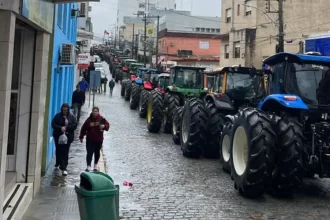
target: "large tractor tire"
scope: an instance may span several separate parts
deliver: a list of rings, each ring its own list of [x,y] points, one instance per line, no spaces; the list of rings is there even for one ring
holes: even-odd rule
[[[130,98],[130,109],[135,110],[138,108],[139,102],[140,90],[140,86],[135,83],[133,83],[132,86]]]
[[[125,95],[125,88],[126,80],[124,80],[123,82],[122,80],[121,87],[121,96],[124,97]]]
[[[167,94],[165,101],[166,109],[165,108],[164,121],[164,132],[169,134],[172,133],[174,113],[177,107],[180,107],[180,98],[178,95],[174,94]]]
[[[247,197],[253,198],[262,196],[265,191],[265,187],[269,186],[275,161],[276,149],[276,135],[271,121],[267,115],[263,112],[253,108],[245,108],[238,117],[233,126],[233,134],[231,140],[231,150],[232,154],[231,159],[231,172],[235,188],[243,195]]]
[[[183,109],[181,125],[180,132],[180,136],[181,148],[185,157],[192,158],[199,158],[202,153],[202,145],[206,142],[207,124],[207,112],[204,105],[203,101],[199,99],[189,99],[186,103]]]
[[[131,91],[132,87],[132,81],[128,80],[125,84],[125,100],[128,101],[130,100]]]
[[[178,107],[174,113],[173,122],[172,134],[172,138],[174,142],[176,145],[180,145],[181,144],[180,139],[180,135],[181,123],[182,119],[183,107]]]
[[[148,103],[147,118],[147,122],[148,126],[147,127],[149,132],[154,133],[158,133],[160,130],[162,125],[162,121],[164,104],[163,97],[162,93],[158,91],[152,90],[149,95]]]
[[[147,116],[148,101],[149,95],[150,92],[147,90],[143,89],[140,94],[139,103],[139,114],[140,118],[146,118]]]
[[[203,145],[203,156],[206,158],[219,158],[219,152],[220,140],[221,136],[220,135],[222,131],[225,124],[225,116],[221,113],[219,111],[216,106],[214,102],[207,102],[206,107],[208,115],[208,122],[207,139],[207,143]]]
[[[277,119],[276,124],[276,129],[278,144],[278,152],[276,164],[277,168],[273,176],[273,179],[271,193],[275,196],[290,196],[294,188],[295,188],[302,183],[302,178],[304,177],[303,156],[305,139],[303,135],[303,129],[301,124],[293,118],[286,116],[285,114],[283,118]]]

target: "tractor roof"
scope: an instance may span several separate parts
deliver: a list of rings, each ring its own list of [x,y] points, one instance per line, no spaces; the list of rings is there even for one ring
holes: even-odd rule
[[[142,63],[131,63],[131,65],[136,66],[144,66],[144,64]]]
[[[133,59],[126,59],[123,61],[128,62],[137,62],[137,60]]]
[[[302,64],[302,63],[307,64],[313,64],[326,65],[330,65],[330,57],[324,56],[315,55],[299,54],[295,54],[283,52],[282,53],[278,53],[265,59],[263,62],[264,64],[271,65],[271,66],[285,61],[289,61],[287,62]]]
[[[184,66],[176,65],[178,66],[173,66],[169,68],[172,69],[180,69],[180,68],[184,69],[188,69],[203,70],[203,71],[207,68],[201,67],[196,67],[188,66]]]
[[[162,73],[158,76],[161,77],[170,77],[170,74],[168,73]]]
[[[257,73],[257,70],[255,68],[247,67],[225,67],[221,68],[218,68],[214,71],[206,74],[210,75],[217,74],[222,74],[230,72],[231,73],[237,73],[246,74]]]

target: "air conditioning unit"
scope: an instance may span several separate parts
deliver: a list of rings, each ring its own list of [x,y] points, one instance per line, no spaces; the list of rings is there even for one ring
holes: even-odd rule
[[[73,65],[75,63],[74,56],[74,45],[72,44],[62,44],[62,48],[61,57],[60,63],[63,65]]]

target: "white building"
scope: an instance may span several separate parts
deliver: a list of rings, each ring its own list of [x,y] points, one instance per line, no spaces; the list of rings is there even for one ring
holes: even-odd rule
[[[132,16],[135,14],[141,15],[143,16],[145,11],[148,11],[152,9],[167,9],[167,10],[176,8],[175,0],[146,0],[145,2],[147,3],[143,3],[145,1],[138,0],[128,0],[122,1],[124,0],[118,0],[117,19],[117,26],[119,27],[123,25],[123,17],[126,16]]]
[[[78,25],[77,38],[77,44],[79,47],[81,53],[88,53],[90,52],[91,42],[93,39],[94,34],[93,31],[93,25],[91,21],[91,17],[89,15],[90,11],[91,13],[92,8],[89,4],[89,2],[81,2],[83,3],[79,3],[78,10],[79,8],[79,13],[78,22],[77,27]]]

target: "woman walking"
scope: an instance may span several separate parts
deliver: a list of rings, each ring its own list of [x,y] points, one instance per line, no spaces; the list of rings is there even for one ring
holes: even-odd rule
[[[70,106],[65,102],[61,107],[61,111],[54,116],[51,123],[53,131],[53,137],[55,142],[56,152],[56,162],[55,167],[56,169],[61,168],[63,177],[68,175],[67,170],[69,156],[69,152],[70,146],[74,139],[74,132],[77,127],[77,121],[75,116],[69,112]]]
[[[86,135],[86,146],[87,154],[86,159],[87,163],[87,167],[86,171],[88,172],[92,170],[91,166],[93,155],[94,153],[94,171],[98,171],[98,163],[100,156],[100,151],[102,147],[103,141],[103,136],[104,130],[108,131],[110,126],[108,121],[103,117],[99,114],[99,109],[98,107],[94,107],[90,116],[85,122],[82,127],[81,130],[79,140],[80,138],[81,143],[83,143],[84,136]]]

